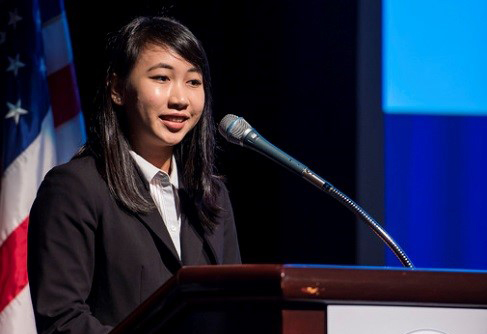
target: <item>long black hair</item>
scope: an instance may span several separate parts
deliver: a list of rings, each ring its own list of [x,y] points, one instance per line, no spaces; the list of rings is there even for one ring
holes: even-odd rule
[[[196,125],[173,150],[180,171],[183,188],[190,200],[194,205],[204,226],[213,228],[216,215],[220,209],[216,204],[216,196],[218,184],[214,175],[215,126],[212,117],[209,66],[205,52],[200,43],[188,28],[173,19],[165,17],[138,17],[108,37],[107,50],[108,63],[104,85],[99,90],[97,97],[98,108],[93,115],[87,143],[80,154],[92,153],[97,158],[101,172],[107,182],[111,194],[127,209],[133,212],[147,212],[154,209],[154,203],[144,196],[138,185],[141,181],[129,152],[130,148],[125,114],[122,109],[111,100],[111,80],[114,74],[122,83],[127,79],[144,47],[149,43],[170,48],[198,69],[202,74],[205,97],[204,107],[200,120]]]

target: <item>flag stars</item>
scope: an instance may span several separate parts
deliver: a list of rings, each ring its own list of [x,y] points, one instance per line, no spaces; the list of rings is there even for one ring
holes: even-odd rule
[[[19,99],[15,105],[7,102],[7,105],[9,109],[9,111],[5,117],[5,119],[12,118],[13,118],[17,126],[21,115],[27,114],[29,112],[26,110],[21,108],[21,100]]]
[[[17,13],[17,9],[16,8],[13,12],[9,12],[9,20],[8,25],[13,25],[14,29],[16,29],[16,25],[18,21],[22,20],[22,16],[21,18]]]
[[[16,77],[18,73],[18,69],[25,66],[25,64],[19,61],[19,54],[17,54],[15,59],[10,57],[8,57],[10,63],[8,69],[7,67],[7,72],[10,71],[14,72],[14,74]]]

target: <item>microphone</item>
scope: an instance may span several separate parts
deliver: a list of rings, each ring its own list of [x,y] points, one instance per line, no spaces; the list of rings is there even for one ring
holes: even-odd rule
[[[254,129],[250,125],[245,119],[228,113],[221,121],[219,125],[219,132],[229,142],[249,148],[265,156],[278,163],[301,176],[309,182],[322,190],[326,190],[334,186],[314,173],[306,166],[290,156],[272,144],[264,138]]]
[[[249,148],[267,157],[281,165],[296,173],[312,184],[333,197],[350,210],[359,218],[365,222],[373,231],[393,252],[405,267],[414,268],[412,263],[405,253],[386,231],[361,207],[346,195],[336,188],[330,183],[313,172],[306,166],[290,156],[272,144],[260,135],[244,118],[231,114],[227,114],[221,121],[218,127],[221,135],[228,141],[234,144]]]

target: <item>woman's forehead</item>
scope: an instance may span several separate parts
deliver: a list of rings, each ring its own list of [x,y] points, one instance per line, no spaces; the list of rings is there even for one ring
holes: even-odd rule
[[[200,71],[199,66],[190,62],[171,47],[164,44],[146,43],[142,48],[140,52],[136,61],[136,65],[138,63],[151,66],[155,65],[160,62],[165,63],[177,63],[182,64],[189,69],[190,68],[194,68]]]

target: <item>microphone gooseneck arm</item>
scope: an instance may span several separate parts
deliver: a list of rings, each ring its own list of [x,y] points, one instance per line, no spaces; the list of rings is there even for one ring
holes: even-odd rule
[[[404,267],[414,268],[412,262],[401,248],[376,220],[371,217],[368,213],[355,202],[327,181],[312,171],[306,166],[290,156],[266,140],[242,118],[234,115],[226,115],[222,120],[219,126],[220,133],[229,141],[251,149],[265,156],[296,173],[315,186],[334,198],[351,211],[360,219],[365,222],[380,239],[387,245],[400,261]]]

